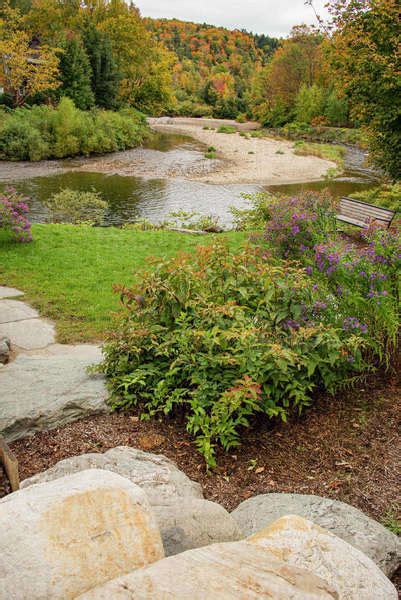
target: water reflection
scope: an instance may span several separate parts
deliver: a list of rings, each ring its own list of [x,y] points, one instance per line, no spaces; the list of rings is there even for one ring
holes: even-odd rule
[[[212,214],[219,216],[222,224],[227,227],[231,225],[232,221],[230,206],[242,208],[249,204],[240,194],[265,190],[293,194],[305,189],[322,190],[327,188],[337,197],[372,187],[375,181],[374,174],[365,168],[363,152],[349,150],[346,157],[347,171],[340,177],[333,180],[308,183],[272,186],[248,185],[241,184],[215,185],[181,178],[149,178],[84,171],[53,172],[46,175],[27,179],[17,179],[10,182],[20,191],[31,197],[31,217],[33,222],[42,222],[47,220],[47,212],[41,202],[64,187],[85,191],[94,189],[100,192],[109,205],[106,220],[107,225],[117,225],[143,218],[158,222],[168,218],[170,212],[182,209],[190,212],[195,211],[203,215]],[[184,165],[202,155],[198,143],[186,136],[171,134],[157,134],[148,141],[146,148],[137,149],[148,164],[155,160],[168,166],[175,162]],[[90,161],[87,168],[92,168]],[[5,188],[5,182],[0,185]],[[111,158],[119,157],[115,154]]]

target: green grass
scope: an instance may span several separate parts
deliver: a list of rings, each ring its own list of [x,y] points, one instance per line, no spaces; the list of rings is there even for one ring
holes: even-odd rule
[[[307,156],[316,156],[336,163],[339,171],[344,170],[344,157],[346,150],[343,146],[332,144],[326,144],[311,142],[297,141],[294,145],[294,152],[296,155]]]
[[[228,125],[221,125],[217,130],[218,133],[232,134],[237,132],[237,130],[234,126]]]
[[[400,509],[399,505],[391,508],[383,515],[382,524],[386,527],[393,533],[398,536],[401,535],[401,528]]]
[[[27,301],[31,302],[43,315],[54,320],[57,324],[58,340],[62,342],[100,340],[112,325],[113,314],[118,311],[118,298],[112,289],[113,284],[133,284],[146,266],[148,257],[170,257],[181,251],[193,251],[197,245],[204,245],[211,241],[212,235],[197,236],[165,231],[138,231],[66,225],[33,225],[34,242],[27,244],[19,244],[12,241],[6,232],[0,231],[0,284],[17,287],[25,292]],[[218,236],[226,238],[233,249],[239,248],[247,235],[237,231]]]

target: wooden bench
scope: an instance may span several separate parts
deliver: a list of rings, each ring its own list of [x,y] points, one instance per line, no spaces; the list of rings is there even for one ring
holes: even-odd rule
[[[346,197],[340,198],[340,211],[337,217],[338,220],[363,228],[368,228],[369,224],[374,221],[388,228],[390,226],[395,214],[395,211],[381,207],[376,206],[359,200]]]

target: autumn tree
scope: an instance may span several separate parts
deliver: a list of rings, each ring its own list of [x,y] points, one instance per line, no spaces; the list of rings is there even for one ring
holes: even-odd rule
[[[262,69],[257,71],[253,85],[251,103],[257,117],[272,125],[280,125],[289,119],[294,108],[297,96],[302,86],[310,87],[323,84],[324,79],[323,58],[321,45],[323,39],[321,34],[312,28],[302,25],[293,28],[290,36],[276,51],[270,63]]]
[[[59,85],[58,78],[58,71],[59,59],[57,55],[57,49],[47,44],[41,44],[36,47],[32,46],[33,32],[26,29],[20,11],[7,5],[2,8],[0,20],[0,77],[7,92],[12,98],[14,107],[22,106],[28,98],[36,94],[50,91],[56,89]]]
[[[338,86],[345,92],[349,100],[353,117],[366,127],[370,134],[370,148],[375,161],[394,179],[401,179],[401,46],[400,7],[399,0],[335,0],[331,6],[335,27],[331,47],[331,62],[337,73]]]

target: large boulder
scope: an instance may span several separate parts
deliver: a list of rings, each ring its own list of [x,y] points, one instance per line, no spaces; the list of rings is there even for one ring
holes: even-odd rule
[[[15,360],[0,370],[0,432],[8,442],[31,435],[37,431],[57,427],[90,414],[108,411],[107,402],[108,395],[103,377],[99,375],[94,376],[87,373],[88,366],[101,360],[101,350],[98,346],[87,344],[74,346],[54,344],[33,354],[19,354]]]
[[[290,565],[305,569],[319,576],[338,592],[340,599],[355,600],[397,600],[397,593],[394,587],[375,563],[360,551],[324,529],[299,516],[292,515],[282,517],[264,529],[247,539],[247,543],[259,545],[270,551],[272,555]]]
[[[219,542],[228,542],[240,540],[244,537],[238,525],[226,510],[219,504],[209,501],[196,498],[181,498],[162,505],[152,507],[160,529],[166,556],[174,555],[185,551]]]
[[[284,515],[292,514],[301,516],[326,529],[360,550],[374,561],[389,578],[400,565],[401,548],[400,539],[379,523],[367,516],[359,510],[345,503],[330,499],[312,495],[270,493],[256,496],[241,503],[231,514],[246,536],[255,533]]]
[[[277,559],[263,547],[242,542],[234,542],[222,544],[216,544],[183,553],[160,561],[151,566],[138,570],[109,582],[80,596],[78,600],[243,600],[339,600],[336,591],[324,580],[308,571],[288,565]]]
[[[164,456],[145,452],[134,448],[121,446],[114,448],[103,453],[90,453],[72,457],[58,462],[53,467],[26,480],[21,483],[22,488],[38,483],[52,480],[87,469],[95,468],[113,471],[128,479],[142,488],[146,493],[151,505],[162,505],[181,498],[203,498],[202,489],[199,484],[189,479],[183,472],[179,470],[175,463]]]
[[[90,470],[42,484],[36,485],[9,495],[0,501],[0,598],[18,600],[67,600],[111,579],[163,558],[163,549],[159,531],[144,492],[136,485],[114,473],[108,471]]]

